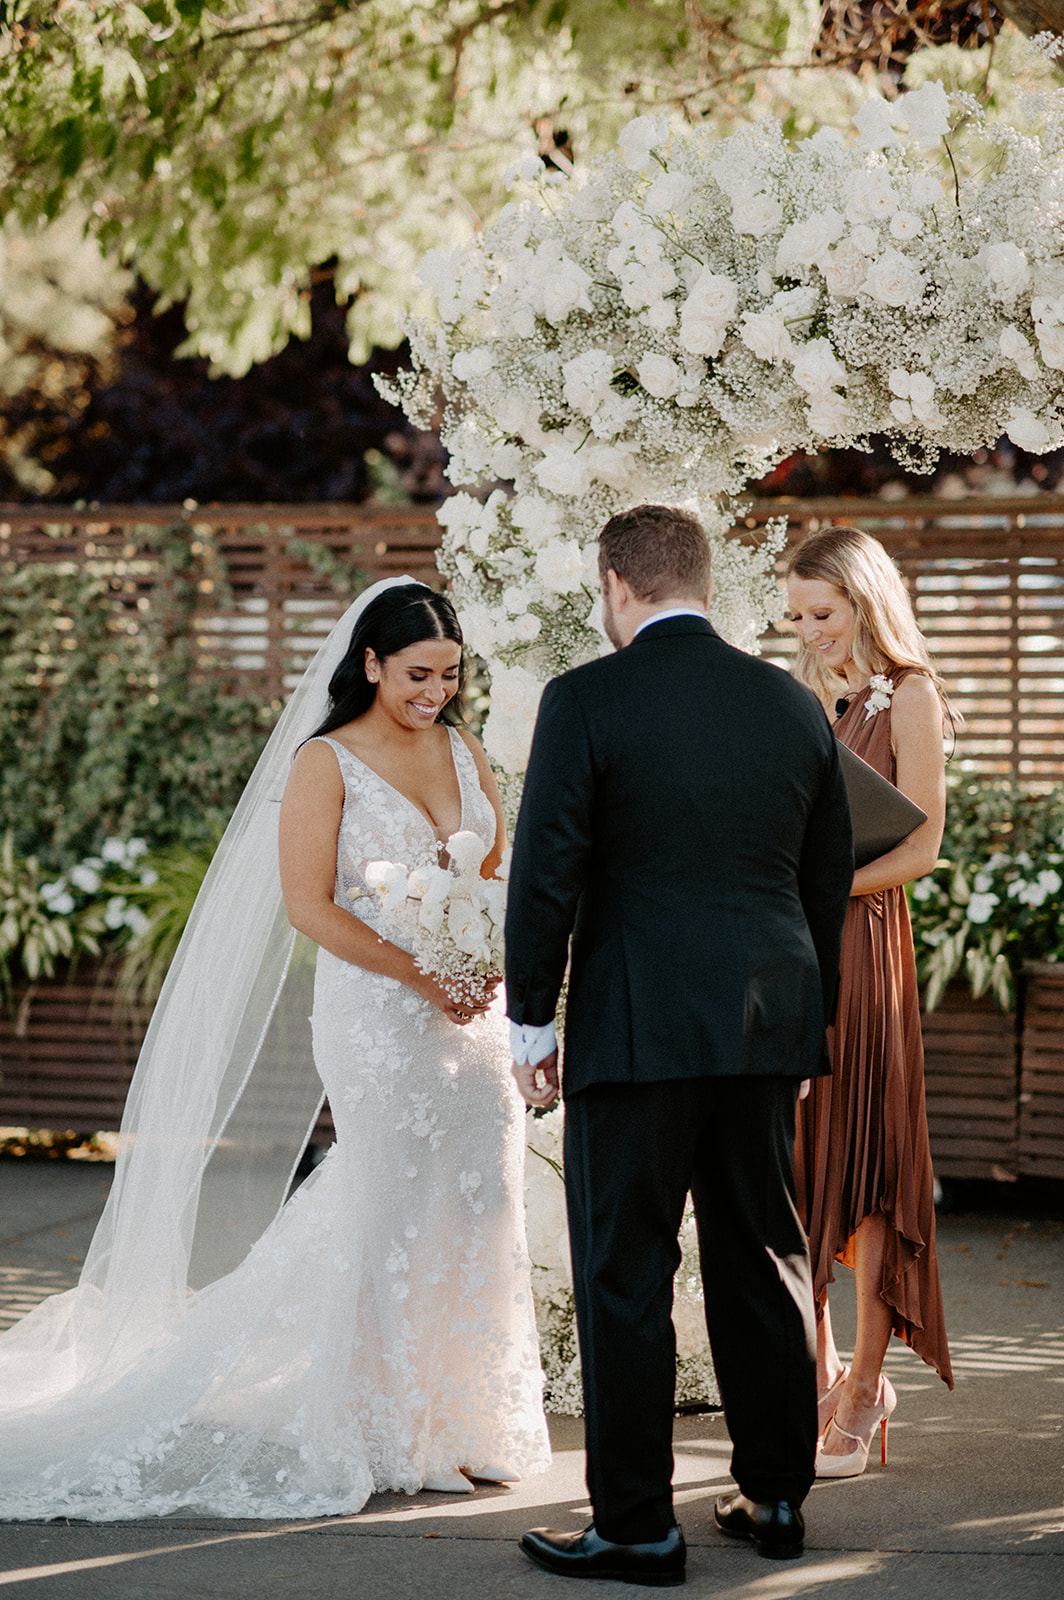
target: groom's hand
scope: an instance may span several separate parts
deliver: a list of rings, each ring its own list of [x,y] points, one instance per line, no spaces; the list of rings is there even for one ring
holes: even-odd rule
[[[512,1070],[519,1092],[528,1106],[548,1108],[553,1105],[559,1095],[559,1077],[558,1054],[556,1050],[536,1064],[512,1062]]]

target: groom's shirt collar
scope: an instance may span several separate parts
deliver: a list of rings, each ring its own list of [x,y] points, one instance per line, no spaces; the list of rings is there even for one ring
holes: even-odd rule
[[[658,612],[645,620],[636,628],[633,639],[639,635],[643,630],[663,620],[691,616],[703,621],[707,620],[706,611],[693,607],[676,607]]]

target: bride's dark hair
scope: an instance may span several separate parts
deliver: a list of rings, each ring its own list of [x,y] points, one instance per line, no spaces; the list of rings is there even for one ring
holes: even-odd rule
[[[376,687],[365,675],[365,651],[370,648],[381,662],[409,646],[431,639],[446,639],[464,647],[462,631],[451,600],[418,582],[392,587],[378,596],[365,610],[356,623],[346,654],[329,682],[330,707],[324,719],[310,737],[325,735],[366,713],[375,699]],[[459,712],[465,679],[464,653],[459,663],[458,690],[436,719],[457,726],[462,722]]]

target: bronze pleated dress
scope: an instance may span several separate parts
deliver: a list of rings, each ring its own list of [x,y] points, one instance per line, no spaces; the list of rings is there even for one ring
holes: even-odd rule
[[[913,938],[904,888],[898,887],[851,899],[843,934],[840,992],[835,1026],[827,1031],[833,1075],[815,1080],[811,1094],[798,1105],[795,1163],[799,1210],[809,1235],[817,1304],[834,1278],[834,1262],[855,1265],[853,1236],[865,1218],[882,1213],[888,1224],[881,1293],[892,1312],[893,1331],[953,1386],[935,1244],[933,1177],[925,1108],[923,1047]],[[885,777],[896,783],[889,708],[868,716],[862,691],[834,726],[837,737]],[[887,673],[897,687],[908,668]]]

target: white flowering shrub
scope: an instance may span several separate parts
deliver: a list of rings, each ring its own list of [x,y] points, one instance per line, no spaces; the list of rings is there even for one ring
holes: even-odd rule
[[[769,571],[783,534],[775,527],[759,550],[729,536],[728,499],[796,448],[863,446],[882,433],[907,466],[931,465],[940,448],[969,452],[1006,434],[1023,449],[1041,453],[1064,444],[1060,401],[1064,368],[1064,93],[1030,95],[1025,129],[987,121],[974,97],[929,83],[890,102],[874,97],[859,108],[853,140],[826,128],[794,147],[770,118],[719,143],[704,127],[671,135],[664,116],[637,117],[625,127],[616,150],[594,161],[583,184],[555,173],[465,250],[429,251],[420,274],[437,299],[438,321],[411,327],[415,369],[387,391],[425,422],[441,388],[447,400],[443,431],[455,484],[507,484],[488,493],[462,490],[443,505],[441,567],[450,579],[470,645],[492,668],[494,705],[485,732],[490,755],[510,775],[524,768],[538,690],[551,675],[597,653],[595,540],[608,515],[644,500],[681,504],[700,512],[713,541],[717,590],[712,618],[727,639],[750,650],[779,602]],[[953,145],[982,163],[981,177],[955,177]]]
[[[1010,780],[991,783],[956,783],[951,786],[941,858],[932,872],[910,886],[909,894],[917,956],[928,1009],[935,1007],[948,981],[962,975],[976,996],[989,989],[1003,1010],[1016,1004],[1016,980],[1026,960],[1064,960],[1064,785],[1042,794]]]

